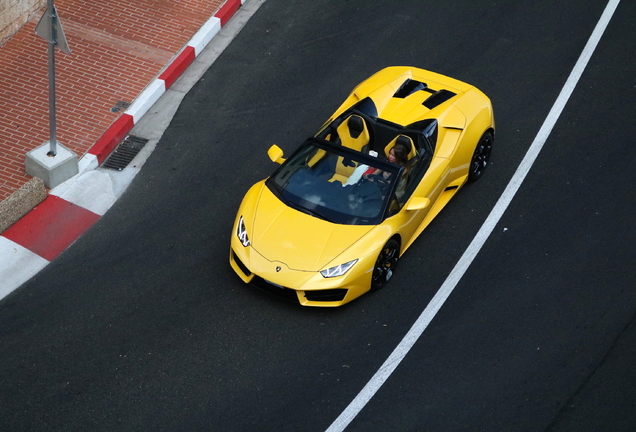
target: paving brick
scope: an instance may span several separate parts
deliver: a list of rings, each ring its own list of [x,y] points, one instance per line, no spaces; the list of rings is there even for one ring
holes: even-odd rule
[[[147,85],[152,82],[194,34],[222,5],[224,1],[194,0],[171,1],[155,0],[56,0],[56,5],[72,54],[56,53],[57,134],[59,141],[82,157],[105,131],[121,114],[110,111],[120,99],[131,103]],[[0,114],[0,156],[1,172],[0,181],[0,202],[31,178],[24,173],[24,159],[27,152],[47,141],[49,133],[47,43],[33,32],[43,12],[40,11],[0,48],[0,104],[5,108]],[[7,162],[6,154],[11,156],[11,162]]]

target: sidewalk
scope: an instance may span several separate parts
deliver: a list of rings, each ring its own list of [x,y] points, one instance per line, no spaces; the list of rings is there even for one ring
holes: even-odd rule
[[[25,154],[49,140],[47,42],[35,34],[34,29],[44,11],[39,12],[0,48],[0,104],[4,108],[0,113],[0,278],[0,299],[46,265],[99,219],[111,204],[102,202],[95,208],[88,195],[94,195],[92,190],[80,190],[88,178],[99,179],[92,184],[99,184],[100,173],[95,170],[195,59],[216,34],[247,0],[189,0],[180,2],[156,0],[56,0],[56,7],[72,54],[56,51],[57,140],[79,156],[80,174],[74,179],[47,192],[40,180],[25,174]]]
[[[138,97],[166,68],[198,30],[214,15],[221,12],[220,21],[227,20],[241,5],[241,0],[196,0],[182,1],[132,0],[56,0],[56,6],[71,52],[69,56],[56,49],[57,137],[59,142],[76,153],[81,160]],[[31,179],[25,172],[25,154],[49,140],[49,119],[47,42],[35,34],[34,28],[45,10],[41,10],[0,48],[0,134],[0,204]],[[166,81],[166,88],[172,83]]]

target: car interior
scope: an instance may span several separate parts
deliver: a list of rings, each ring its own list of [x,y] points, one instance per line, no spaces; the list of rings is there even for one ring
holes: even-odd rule
[[[378,118],[372,101],[368,99],[362,101],[343,114],[318,133],[317,137],[333,143],[375,156],[381,155],[384,159],[388,159],[388,155],[391,149],[397,142],[401,142],[409,149],[408,162],[403,172],[398,199],[402,205],[408,197],[403,195],[405,190],[410,192],[414,187],[413,183],[422,178],[431,160],[435,143],[437,128],[436,120],[424,120],[412,125],[403,126]],[[339,157],[334,168],[334,174],[330,181],[338,181],[345,184],[352,175],[357,167],[356,163],[344,157]]]
[[[331,220],[352,224],[377,223],[379,217],[388,217],[398,212],[408,200],[424,175],[431,162],[437,136],[437,120],[427,119],[405,126],[397,124],[378,118],[373,101],[368,98],[361,101],[322,128],[309,142],[314,144],[300,148],[269,180],[276,193],[288,203]],[[403,143],[408,150],[406,166],[402,167],[388,162],[389,151],[398,143]],[[385,174],[371,177],[363,177],[371,167]],[[334,145],[343,149],[339,153],[328,150]],[[397,176],[397,183],[386,175]]]

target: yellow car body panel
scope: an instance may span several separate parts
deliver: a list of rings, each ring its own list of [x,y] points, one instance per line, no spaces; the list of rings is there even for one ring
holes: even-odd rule
[[[265,187],[262,191],[258,208],[253,227],[254,235],[253,242],[258,245],[258,251],[264,256],[275,256],[291,269],[301,271],[318,272],[346,249],[357,241],[372,228],[368,225],[347,225],[333,224],[301,212],[285,205],[270,191]]]
[[[494,117],[490,100],[475,87],[452,78],[414,67],[390,67],[380,71],[358,85],[312,139],[319,150],[306,143],[287,159],[277,146],[270,149],[270,158],[282,165],[271,177],[256,184],[247,192],[238,210],[231,239],[230,264],[243,281],[308,306],[334,307],[350,302],[383,281],[377,275],[390,279],[398,257],[389,259],[392,248],[402,255],[422,231],[466,182],[478,178],[487,164],[494,135]],[[392,136],[410,136],[416,157],[403,168],[395,168],[407,186],[401,193],[398,185],[389,186],[382,196],[386,206],[376,219],[364,219],[361,212],[350,220],[334,220],[315,212],[330,209],[327,200],[345,191],[362,190],[362,180],[349,184],[356,169],[375,161],[366,154],[372,147],[381,157],[387,152]],[[375,138],[362,150],[337,149],[346,142],[357,142],[352,130],[352,140],[338,140],[350,118],[359,116]],[[331,151],[340,154],[328,175],[314,195],[312,183]],[[304,183],[296,180],[306,173],[313,174]],[[296,191],[289,196],[295,181]],[[480,154],[486,143],[487,153]],[[296,203],[297,195],[305,197]],[[352,209],[357,204],[349,201]]]

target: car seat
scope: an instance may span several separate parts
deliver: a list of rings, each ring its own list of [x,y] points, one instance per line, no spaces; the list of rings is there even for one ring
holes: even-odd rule
[[[357,151],[363,151],[363,148],[369,144],[370,138],[369,130],[363,118],[357,115],[353,114],[343,121],[337,128],[337,133],[342,145]]]
[[[396,192],[397,197],[401,198],[405,191],[406,187],[410,180],[412,169],[419,160],[419,156],[416,148],[411,138],[403,134],[399,134],[385,147],[384,152],[387,159],[392,148],[398,143],[405,145],[409,152],[407,155],[407,161],[404,170],[401,175]]]
[[[386,157],[388,158],[391,149],[398,143],[405,145],[409,152],[407,156],[407,160],[410,161],[417,155],[417,150],[411,138],[405,135],[399,134],[385,147],[384,152]]]

